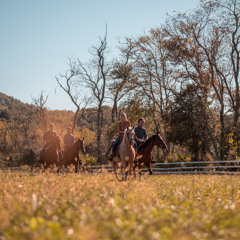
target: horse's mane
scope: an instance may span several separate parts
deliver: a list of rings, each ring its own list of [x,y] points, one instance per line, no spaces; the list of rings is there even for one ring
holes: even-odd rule
[[[80,139],[78,139],[74,141],[72,145],[75,145],[78,141]]]
[[[127,128],[124,130],[123,140],[125,140],[127,131],[128,131]],[[131,131],[135,129],[131,127],[131,129],[128,129]]]
[[[146,148],[147,148],[150,143],[151,139],[156,135],[153,135],[147,139],[143,144],[139,146],[138,150],[142,150]]]
[[[81,143],[82,140],[78,138],[77,137],[77,141],[76,139],[72,145],[73,147],[77,145],[76,144],[78,143],[79,140]]]
[[[122,137],[123,141],[124,141],[126,137],[127,129],[125,129],[124,132],[123,139]]]

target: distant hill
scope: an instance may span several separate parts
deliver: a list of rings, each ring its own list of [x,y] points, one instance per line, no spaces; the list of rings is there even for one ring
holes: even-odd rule
[[[36,106],[21,102],[21,101],[5,94],[1,92],[0,93],[0,119],[8,119],[12,118],[12,117],[16,111],[16,109],[23,109],[26,111],[30,111],[36,108]],[[48,110],[47,112],[49,121],[60,125],[65,128],[68,124],[69,127],[69,122],[73,118],[74,114],[72,111],[60,110]],[[80,121],[78,120],[77,124],[80,128],[85,127],[83,128],[88,128],[93,131],[97,130],[96,129],[97,109],[95,108],[88,108],[87,110],[86,108],[83,117]],[[111,122],[111,107],[107,106],[104,106],[103,109],[104,114],[103,123],[104,127],[107,127]],[[79,116],[81,116],[81,113],[79,113]]]
[[[15,107],[24,107],[29,106],[31,108],[34,106],[29,104],[24,103],[19,100],[14,98],[14,97],[9,96],[1,92],[0,93],[0,109],[10,109],[14,106]]]

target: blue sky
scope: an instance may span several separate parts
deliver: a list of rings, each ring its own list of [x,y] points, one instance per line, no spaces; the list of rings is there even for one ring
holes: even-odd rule
[[[74,108],[67,96],[59,88],[55,94],[55,89],[57,85],[55,78],[59,73],[64,73],[67,69],[67,61],[68,57],[79,57],[83,62],[87,62],[90,57],[88,51],[91,46],[98,44],[98,37],[104,35],[106,22],[108,26],[108,44],[113,53],[118,44],[119,40],[126,36],[131,37],[136,37],[151,29],[159,26],[164,22],[167,17],[166,13],[183,12],[189,11],[199,5],[200,0],[147,0],[84,0],[0,0],[0,64],[1,68],[0,83],[0,92],[7,94],[28,103],[32,103],[32,97],[37,97],[41,91],[45,91],[49,95],[47,107],[51,109],[62,109],[73,110]]]

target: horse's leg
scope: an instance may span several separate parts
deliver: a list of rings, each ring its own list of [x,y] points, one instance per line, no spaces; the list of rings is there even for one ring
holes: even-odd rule
[[[122,181],[124,179],[126,182],[128,173],[127,164],[127,163],[124,159],[122,162],[122,169],[124,170],[125,180],[123,176],[122,177]]]
[[[117,179],[118,179],[117,174],[117,164],[114,160],[113,162],[113,165],[114,173]]]
[[[142,173],[141,170],[142,172],[141,167],[141,162],[138,162],[138,168],[139,178],[140,181]]]
[[[129,175],[131,175],[133,167],[133,159],[129,164]]]
[[[124,172],[124,177],[125,175],[124,180],[127,181],[128,172],[128,169],[127,162],[125,166],[123,166]]]
[[[47,162],[45,162],[44,167],[44,171],[46,171],[50,166],[51,165]]]
[[[133,167],[134,180],[136,178],[136,174],[135,170],[137,166],[137,164],[134,160]]]
[[[59,173],[63,166],[63,164],[61,160],[59,164],[58,173]]]
[[[149,163],[147,164],[146,165],[146,166],[149,170],[150,175],[154,174],[153,173],[151,166],[151,164]]]
[[[63,165],[63,150],[60,150],[59,153],[59,166],[58,171],[59,173]]]
[[[122,180],[124,180],[125,173],[126,169],[126,161],[122,160],[121,163],[122,161],[121,170],[122,176]]]
[[[79,154],[77,159],[79,160],[77,161],[78,165],[78,171],[80,171],[80,167],[82,164],[82,160],[80,159],[80,155]]]
[[[43,164],[44,169],[44,173],[48,167],[47,161],[45,160]]]
[[[79,172],[78,171],[78,161],[75,161],[75,173]]]

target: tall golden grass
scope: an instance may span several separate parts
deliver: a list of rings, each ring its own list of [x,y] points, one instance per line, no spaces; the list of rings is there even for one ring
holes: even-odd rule
[[[240,239],[240,176],[227,176],[193,175],[186,176],[178,175],[153,176],[139,180],[132,180],[125,182],[118,182],[112,174],[91,175],[81,174],[30,173],[16,172],[0,172],[0,239],[97,239],[171,239],[175,240],[202,239]]]

